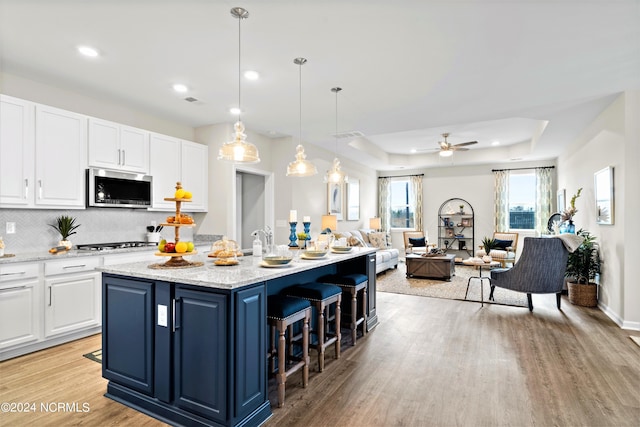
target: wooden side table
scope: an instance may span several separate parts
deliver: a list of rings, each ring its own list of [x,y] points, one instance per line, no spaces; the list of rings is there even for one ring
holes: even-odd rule
[[[465,265],[472,266],[476,266],[479,268],[479,272],[478,276],[473,276],[469,277],[467,286],[465,294],[465,300],[466,300],[469,288],[470,283],[472,279],[476,279],[480,281],[481,293],[480,297],[481,301],[481,305],[483,308],[483,280],[488,280],[490,286],[490,277],[482,277],[482,271],[483,267],[490,270],[492,268],[497,267],[501,265],[501,263],[497,261],[483,262],[485,261],[477,261],[472,259],[468,259],[461,262]]]

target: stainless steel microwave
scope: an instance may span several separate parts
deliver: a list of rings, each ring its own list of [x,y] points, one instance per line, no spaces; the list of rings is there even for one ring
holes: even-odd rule
[[[138,208],[146,208],[151,206],[152,198],[152,177],[147,175],[101,169],[87,169],[87,206],[92,207],[115,207]]]

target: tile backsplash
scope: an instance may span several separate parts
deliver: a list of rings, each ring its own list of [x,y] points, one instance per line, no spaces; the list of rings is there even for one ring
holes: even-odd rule
[[[56,245],[60,239],[59,233],[50,226],[59,215],[66,215],[75,217],[80,226],[70,238],[74,245],[81,244],[129,241],[146,241],[146,227],[154,221],[159,224],[165,221],[170,212],[152,212],[142,209],[108,208],[89,208],[82,210],[46,210],[24,209],[0,209],[0,235],[5,240],[5,253],[19,253],[46,250]],[[194,228],[182,227],[180,231],[180,240],[193,240]],[[174,237],[174,227],[165,227],[161,232],[162,238],[172,241]],[[14,222],[16,226],[16,234],[6,234],[6,222]]]

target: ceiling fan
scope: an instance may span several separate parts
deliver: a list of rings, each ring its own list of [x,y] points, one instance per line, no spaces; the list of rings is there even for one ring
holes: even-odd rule
[[[464,147],[471,145],[477,144],[477,141],[471,141],[457,144],[453,145],[448,142],[447,137],[451,134],[447,133],[443,133],[444,141],[439,141],[440,148],[439,155],[442,157],[448,157],[452,155],[454,151],[466,151],[470,149]]]

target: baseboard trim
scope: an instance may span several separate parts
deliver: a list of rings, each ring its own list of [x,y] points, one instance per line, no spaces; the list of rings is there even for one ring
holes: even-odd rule
[[[615,312],[606,305],[599,302],[598,308],[613,321],[622,329],[629,330],[640,331],[640,322],[634,322],[626,321],[623,319]]]

